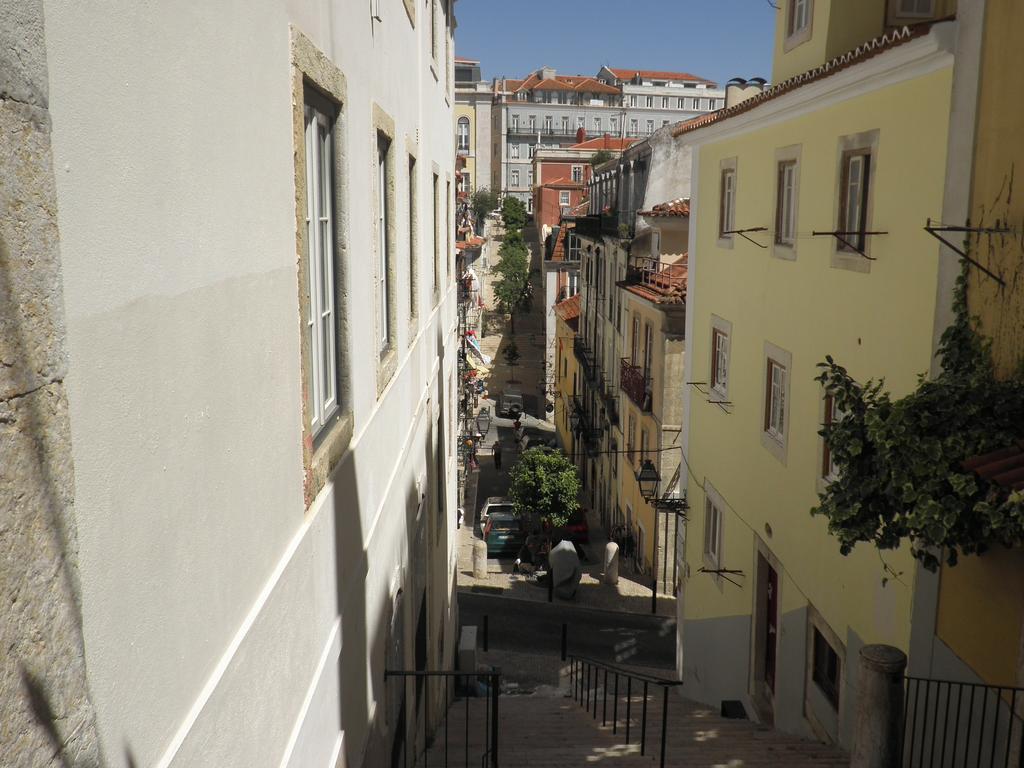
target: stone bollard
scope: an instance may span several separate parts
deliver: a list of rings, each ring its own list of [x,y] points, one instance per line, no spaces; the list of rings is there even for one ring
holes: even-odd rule
[[[487,556],[487,546],[485,541],[476,539],[473,543],[473,577],[477,579],[486,579],[488,575]]]
[[[899,768],[903,716],[904,674],[907,662],[907,656],[899,649],[886,645],[865,645],[860,651],[853,743],[850,768]]]
[[[617,543],[613,542],[608,542],[605,547],[604,560],[604,575],[603,579],[606,584],[614,586],[618,584],[619,558],[619,548]]]

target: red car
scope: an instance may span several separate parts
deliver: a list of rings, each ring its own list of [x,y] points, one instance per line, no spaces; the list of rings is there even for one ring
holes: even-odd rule
[[[585,510],[581,509],[575,512],[563,528],[565,537],[578,544],[585,544],[589,542],[589,529]]]

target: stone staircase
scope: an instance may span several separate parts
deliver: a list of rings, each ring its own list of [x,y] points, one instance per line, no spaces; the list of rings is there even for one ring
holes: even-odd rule
[[[659,766],[662,712],[660,690],[648,700],[645,755],[641,755],[640,737],[641,731],[642,696],[634,691],[630,708],[630,744],[625,739],[626,696],[620,694],[617,723],[613,723],[614,702],[609,691],[606,716],[600,689],[597,695],[597,707],[588,712],[564,691],[541,695],[501,695],[499,706],[499,765],[506,768],[568,768],[598,764],[626,767],[630,766]],[[787,736],[748,721],[721,718],[716,711],[682,698],[676,690],[669,694],[665,766],[689,768],[848,768],[848,756],[832,747]],[[466,700],[458,700],[451,706],[447,737],[441,728],[432,747],[416,767],[445,766],[446,746],[449,766],[466,766]],[[487,702],[482,698],[469,701],[469,767],[482,768],[483,740],[486,734]]]

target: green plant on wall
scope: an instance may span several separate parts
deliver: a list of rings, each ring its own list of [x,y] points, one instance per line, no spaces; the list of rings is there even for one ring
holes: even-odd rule
[[[993,545],[1014,546],[1024,541],[1024,492],[1008,492],[961,468],[963,461],[972,456],[1004,448],[1024,436],[1024,379],[996,380],[987,343],[975,332],[966,304],[966,266],[957,283],[954,300],[955,321],[943,334],[938,352],[944,368],[933,381],[922,376],[914,393],[895,400],[884,389],[884,381],[857,382],[830,356],[820,365],[819,380],[843,416],[821,430],[839,475],[827,486],[812,514],[826,516],[830,533],[838,538],[842,554],[848,554],[858,542],[872,543],[881,550],[894,549],[908,538],[913,556],[934,571],[943,556],[950,565],[956,564],[958,555],[980,553]]]

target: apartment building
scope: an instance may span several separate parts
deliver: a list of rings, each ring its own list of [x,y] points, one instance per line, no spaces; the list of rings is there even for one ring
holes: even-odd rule
[[[443,712],[441,689],[384,677],[385,669],[451,668],[456,646],[453,538],[456,524],[454,227],[453,4],[447,0],[342,5],[325,0],[152,4],[115,0],[98,6],[3,0],[4,66],[0,142],[0,249],[6,266],[0,318],[3,558],[0,585],[5,611],[0,709],[3,763],[13,765],[205,766],[383,766],[423,741],[423,720]]]
[[[604,67],[598,71],[597,78],[603,82],[621,89],[627,120],[624,129],[626,137],[648,136],[661,127],[720,109],[724,106],[725,94],[714,82],[686,73]]]
[[[491,186],[491,123],[492,93],[490,84],[481,78],[480,61],[455,56],[454,63],[455,97],[455,122],[456,152],[466,161],[460,177],[459,191],[469,197],[478,188]]]
[[[681,673],[689,695],[704,701],[741,700],[751,715],[787,731],[850,747],[860,648],[879,642],[913,653],[922,581],[907,546],[881,552],[871,545],[857,546],[845,557],[823,518],[807,515],[837,472],[819,432],[839,414],[816,379],[826,355],[840,362],[858,382],[882,379],[895,398],[912,391],[932,365],[942,284],[940,247],[923,227],[944,209],[955,44],[959,22],[946,19],[956,4],[785,0],[778,15],[773,72],[775,86],[674,130],[678,141],[693,146],[687,315],[686,412],[689,516],[680,617]]]

